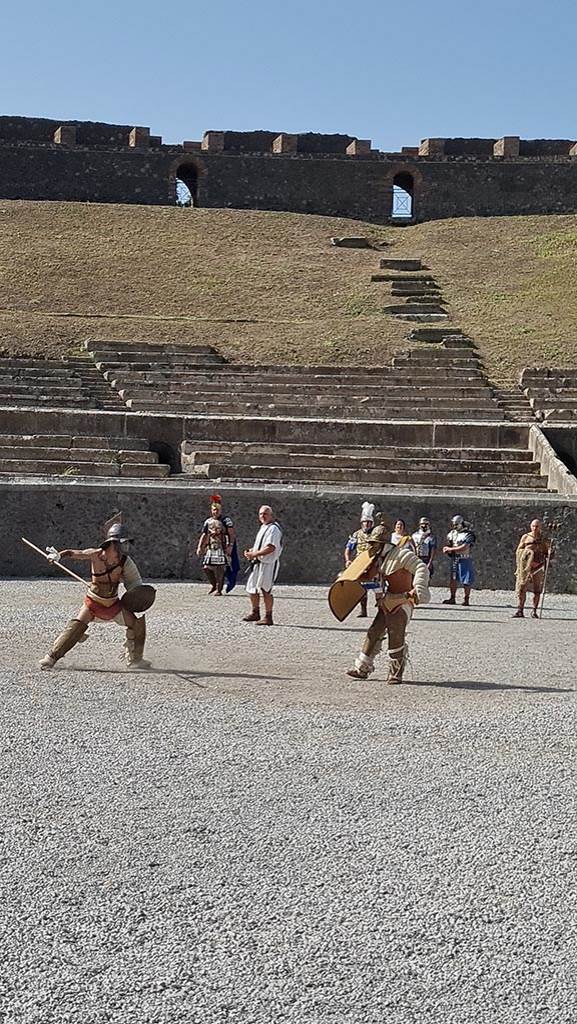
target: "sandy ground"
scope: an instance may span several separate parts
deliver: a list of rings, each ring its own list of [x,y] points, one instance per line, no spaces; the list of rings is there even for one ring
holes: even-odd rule
[[[130,674],[119,661],[123,634],[115,625],[100,626],[51,673],[39,673],[35,663],[80,602],[74,583],[3,581],[0,611],[3,811],[1,892],[4,941],[0,1018],[15,1024],[186,1022],[360,1022],[364,1024],[571,1021],[575,1013],[570,935],[574,925],[574,662],[577,597],[551,596],[544,621],[512,621],[512,594],[479,592],[471,609],[441,607],[439,590],[411,624],[411,667],[403,687],[385,687],[385,658],[369,682],[351,681],[344,675],[362,639],[365,623],[353,617],[340,626],[331,618],[323,588],[279,587],[274,630],[241,623],[248,604],[242,593],[209,599],[203,585],[162,584],[148,619],[152,671]]]

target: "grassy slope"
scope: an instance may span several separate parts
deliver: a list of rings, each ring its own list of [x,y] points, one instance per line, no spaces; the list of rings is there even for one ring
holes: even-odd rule
[[[330,235],[360,233],[391,242],[387,255],[421,255],[442,282],[455,321],[477,340],[493,378],[511,382],[525,364],[577,364],[577,216],[474,219],[434,222],[403,229],[377,228],[352,221],[290,214],[0,201],[0,345],[6,352],[59,354],[74,351],[83,336],[212,343],[231,358],[260,362],[386,363],[393,353],[404,348],[408,325],[396,323],[379,311],[390,299],[387,284],[370,284],[370,273],[378,267],[379,252],[330,248]],[[233,318],[255,321],[250,323],[218,323]],[[86,319],[86,313],[106,318]]]

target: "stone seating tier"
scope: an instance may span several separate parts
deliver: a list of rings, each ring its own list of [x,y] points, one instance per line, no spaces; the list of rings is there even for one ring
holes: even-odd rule
[[[57,360],[0,358],[0,403],[11,405],[29,405],[112,410],[122,408],[121,398],[107,383],[94,365],[86,358],[74,358]]]
[[[442,471],[436,469],[429,471],[408,469],[404,470],[354,469],[354,474],[349,468],[307,468],[294,465],[287,467],[271,467],[267,465],[243,466],[239,469],[225,462],[210,462],[198,475],[216,482],[257,480],[261,483],[333,484],[349,486],[357,488],[366,485],[441,488],[458,488],[547,491],[546,480],[538,476],[517,474],[513,480],[506,475],[488,471],[485,467],[479,472]]]
[[[291,419],[320,418],[327,421],[336,420],[381,420],[385,419],[428,420],[485,420],[500,421],[504,416],[497,406],[482,405],[476,406],[467,401],[460,408],[452,400],[446,404],[418,404],[408,400],[404,405],[392,404],[373,406],[368,405],[351,407],[337,406],[310,407],[299,405],[229,401],[217,402],[187,401],[180,403],[176,400],[169,405],[157,399],[140,400],[134,404],[129,400],[127,406],[135,411],[157,411],[161,410],[192,416],[214,416],[241,417],[247,415]]]
[[[0,475],[18,475],[114,477],[148,479],[161,479],[169,475],[169,466],[159,463],[157,454],[149,450],[148,441],[136,438],[95,437],[63,435],[27,435],[8,434],[0,436]]]
[[[255,441],[242,442],[206,440],[185,440],[181,447],[183,457],[191,460],[191,464],[198,460],[199,455],[223,453],[239,458],[264,454],[285,457],[307,455],[338,459],[365,459],[371,461],[375,459],[406,458],[412,459],[430,455],[436,459],[471,460],[494,462],[533,463],[533,452],[526,448],[438,447],[393,444],[386,446],[382,445],[310,444],[299,442],[271,442],[263,443]]]
[[[360,374],[338,376],[306,375],[302,374],[262,372],[231,373],[218,371],[184,372],[177,375],[168,370],[143,370],[130,372],[130,385],[137,388],[148,385],[155,388],[163,384],[200,385],[210,384],[227,390],[240,385],[253,385],[256,381],[260,385],[274,385],[280,388],[323,388],[330,385],[336,390],[348,388],[354,391],[361,388],[369,393],[393,386],[417,387],[421,386],[472,387],[489,388],[486,379],[478,368],[448,368],[441,373],[428,371],[426,367],[399,366],[382,372],[382,376],[364,376]],[[125,376],[119,375],[117,370],[105,371],[109,385],[119,390],[124,386]]]
[[[394,446],[390,448],[378,447],[285,444],[185,441],[182,445],[182,468],[186,474],[216,481],[243,481],[258,480],[273,483],[329,483],[359,487],[364,484],[436,487],[498,488],[504,490],[529,490],[541,492],[547,489],[547,483],[530,451],[523,449],[458,449]]]
[[[322,405],[341,403],[345,405],[354,404],[395,404],[396,399],[409,399],[418,403],[422,401],[431,402],[439,399],[450,398],[456,401],[467,399],[492,403],[492,390],[481,382],[454,386],[430,385],[419,387],[397,384],[386,387],[368,386],[361,388],[351,385],[306,385],[253,383],[242,381],[224,385],[218,381],[190,381],[176,382],[172,381],[156,382],[157,393],[166,401],[181,397],[195,397],[207,400],[220,396],[232,399],[298,403]],[[147,398],[151,396],[151,388],[144,383],[134,385],[119,392],[123,400]]]

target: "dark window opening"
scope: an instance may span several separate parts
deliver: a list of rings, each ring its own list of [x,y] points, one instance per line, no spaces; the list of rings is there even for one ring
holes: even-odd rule
[[[183,207],[197,206],[197,192],[198,184],[196,167],[191,164],[184,164],[179,167],[176,172],[176,205]]]
[[[414,210],[414,180],[411,174],[406,172],[402,172],[395,175],[393,182],[393,188],[391,216],[396,219],[412,219]]]

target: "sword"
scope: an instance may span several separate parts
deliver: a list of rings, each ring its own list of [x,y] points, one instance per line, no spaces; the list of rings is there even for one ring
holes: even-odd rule
[[[50,564],[58,566],[59,568],[77,581],[83,584],[84,588],[88,586],[88,581],[84,579],[62,564],[58,561],[54,561],[41,549],[24,537],[21,537],[22,542],[39,554],[46,560],[50,562]]]

